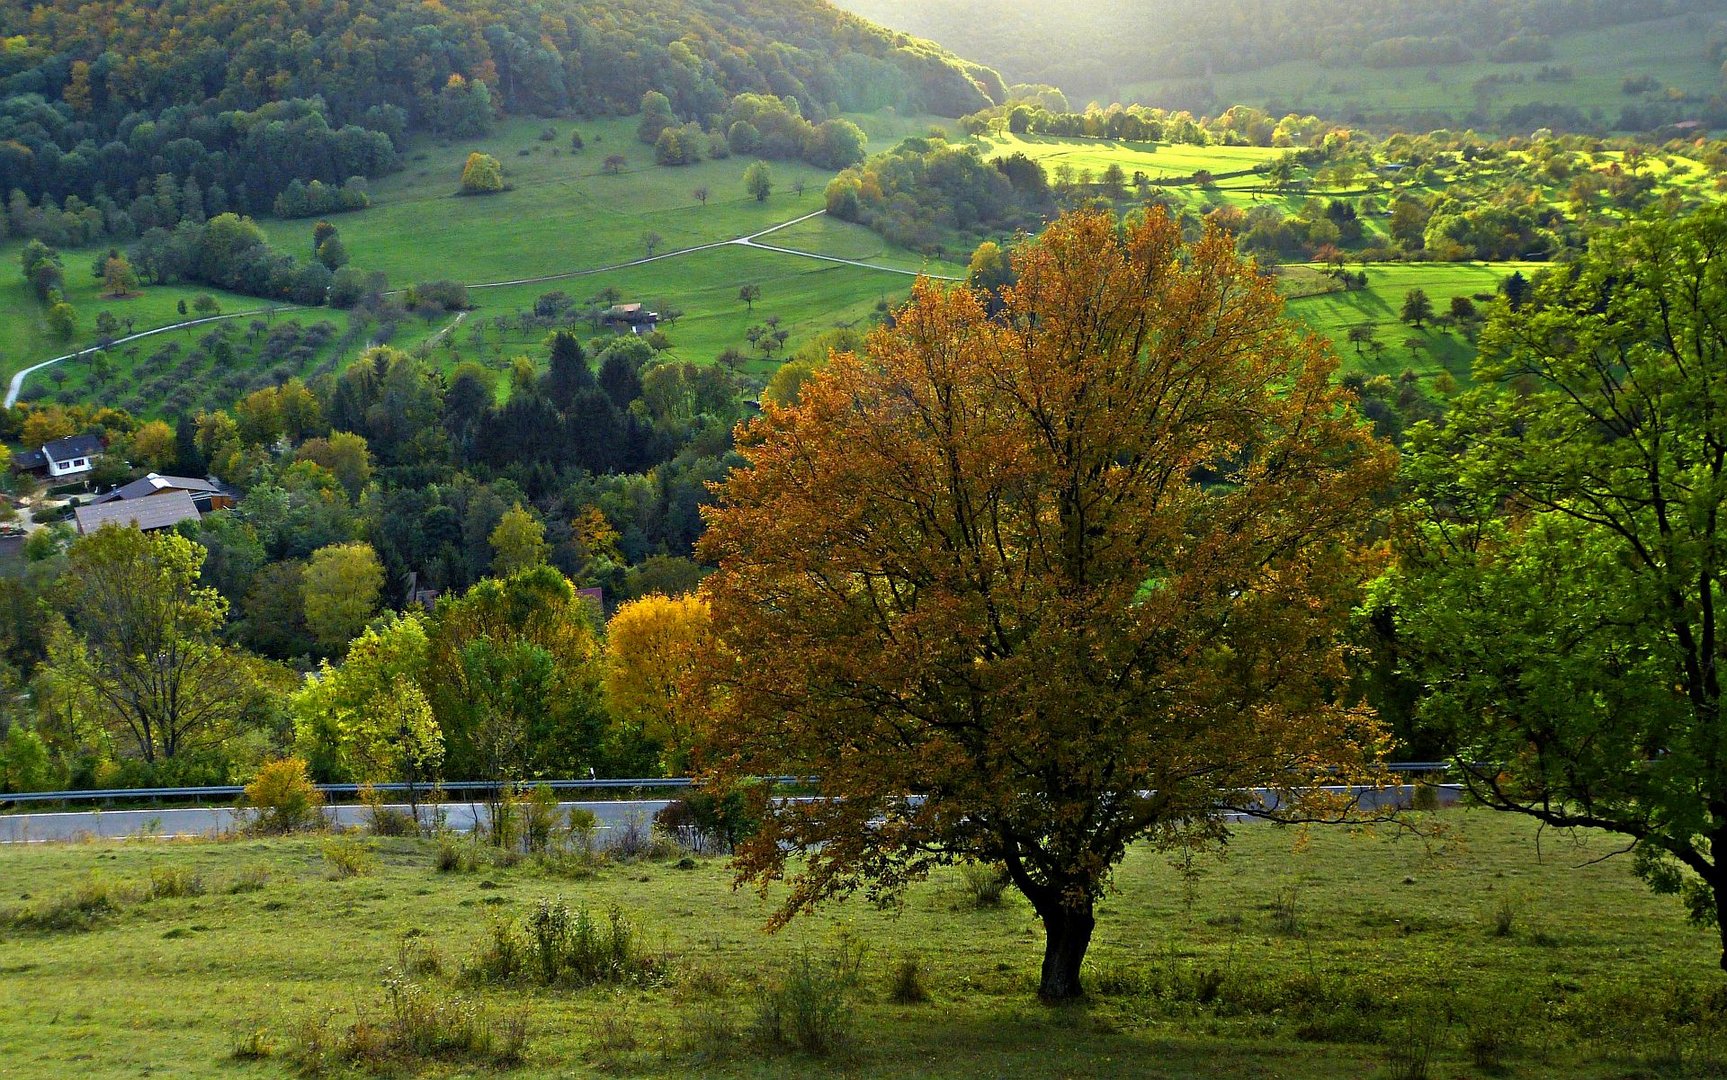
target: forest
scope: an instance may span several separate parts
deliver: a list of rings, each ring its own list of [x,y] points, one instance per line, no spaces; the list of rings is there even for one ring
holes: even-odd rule
[[[499,115],[612,114],[636,112],[646,92],[660,93],[680,120],[715,127],[740,93],[791,99],[806,119],[817,124],[839,111],[882,108],[955,116],[1001,99],[1005,88],[996,74],[923,41],[888,32],[813,0],[767,4],[744,0],[611,4],[566,0],[542,8],[482,1],[445,4],[344,3],[337,9],[279,3],[133,5],[107,2],[45,5],[9,0],[0,6],[0,192],[20,192],[37,206],[73,198],[98,210],[106,233],[122,237],[165,222],[137,202],[167,186],[209,212],[268,213],[291,184],[340,186],[395,170],[410,132],[472,136],[487,131]]]

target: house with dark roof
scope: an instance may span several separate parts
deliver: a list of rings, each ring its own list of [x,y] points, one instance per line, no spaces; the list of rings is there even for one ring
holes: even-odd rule
[[[105,493],[91,501],[91,505],[104,505],[109,503],[155,497],[178,491],[188,494],[201,514],[216,509],[232,509],[236,502],[233,492],[217,482],[205,479],[158,474],[153,472],[139,479]]]
[[[201,516],[190,495],[182,489],[151,497],[94,504],[74,508],[78,534],[90,534],[105,525],[129,526],[148,531],[171,528],[183,521],[197,521]]]
[[[105,447],[98,435],[89,433],[54,439],[37,450],[25,451],[13,456],[13,467],[19,471],[44,471],[51,479],[78,476],[92,471],[96,459],[104,455]]]
[[[600,320],[603,324],[620,332],[628,332],[639,335],[651,332],[656,328],[659,317],[657,312],[646,310],[640,302],[627,304],[614,304],[600,314]]]

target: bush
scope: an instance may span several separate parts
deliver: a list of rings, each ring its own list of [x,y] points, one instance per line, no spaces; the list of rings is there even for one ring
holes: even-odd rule
[[[560,899],[544,898],[526,918],[520,933],[503,920],[491,925],[491,941],[465,969],[465,976],[479,982],[513,982],[527,979],[541,984],[580,987],[604,984],[623,985],[650,983],[663,975],[664,963],[644,950],[634,920],[617,907],[611,908],[603,919],[595,917],[585,906],[573,911]]]
[[[51,932],[75,932],[89,930],[104,918],[118,913],[125,903],[135,898],[133,891],[116,885],[92,873],[77,885],[71,893],[8,912],[0,920],[0,925],[8,923],[17,928]]]
[[[197,872],[185,867],[153,866],[150,871],[149,900],[202,896],[205,891],[204,881]]]
[[[828,1056],[849,1044],[855,1025],[855,1011],[852,999],[855,980],[848,978],[844,956],[820,960],[806,948],[759,994],[752,1032],[758,1043],[769,1049],[793,1049],[815,1056]]]
[[[527,1046],[527,1027],[520,1015],[494,1022],[482,1004],[458,997],[446,997],[399,974],[385,981],[383,1001],[356,1008],[355,1020],[344,1032],[332,1033],[329,1014],[304,1019],[291,1031],[288,1055],[303,1074],[322,1075],[334,1065],[349,1064],[374,1072],[393,1072],[400,1065],[429,1060],[466,1061],[492,1067],[508,1067],[519,1063]]]
[[[331,879],[361,876],[370,873],[377,863],[375,852],[360,838],[346,834],[339,834],[325,839],[321,848]]]
[[[930,999],[930,993],[924,983],[921,961],[917,956],[902,957],[895,965],[890,980],[889,999],[896,1004],[918,1004],[926,1002]]]
[[[520,801],[524,841],[530,853],[545,854],[550,850],[560,816],[558,795],[547,785],[541,784],[531,789]]]
[[[276,834],[314,827],[322,823],[323,796],[313,785],[303,759],[295,757],[265,763],[245,789],[244,805],[252,811],[250,827],[253,831]]]
[[[1003,868],[997,865],[974,862],[965,862],[960,867],[963,895],[968,905],[978,910],[1000,906],[1008,880]]]

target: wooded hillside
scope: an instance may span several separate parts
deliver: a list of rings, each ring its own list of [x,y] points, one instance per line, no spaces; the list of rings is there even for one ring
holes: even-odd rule
[[[1003,97],[1000,78],[931,44],[883,30],[816,0],[551,0],[541,3],[477,0],[404,4],[375,0],[145,4],[129,0],[60,0],[49,5],[0,0],[0,193],[20,189],[32,200],[131,196],[161,175],[221,188],[223,209],[264,212],[292,179],[333,185],[391,170],[407,133],[423,129],[455,137],[482,133],[497,114],[633,113],[649,89],[665,93],[677,117],[700,122],[723,113],[730,98],[745,91],[794,98],[804,116],[818,122],[832,111],[890,107],[958,116]]]

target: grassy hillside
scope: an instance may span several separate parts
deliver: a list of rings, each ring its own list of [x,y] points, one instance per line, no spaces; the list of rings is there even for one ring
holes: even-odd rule
[[[1361,123],[1409,127],[1472,126],[1510,134],[1540,126],[1510,109],[1547,102],[1569,110],[1567,126],[1607,129],[1629,119],[1637,130],[1705,111],[1723,125],[1720,66],[1727,37],[1719,4],[1706,0],[1655,0],[1628,6],[1582,0],[1369,0],[1344,6],[1316,0],[1223,0],[1199,6],[1159,0],[1128,6],[1099,4],[1053,6],[1028,0],[962,0],[936,5],[900,0],[845,0],[845,7],[897,29],[929,37],[1000,71],[1009,82],[1059,86],[1076,109],[1091,100],[1135,102],[1214,115],[1240,102]],[[1626,78],[1652,78],[1654,85],[1627,96],[1620,87]],[[1571,68],[1569,80],[1534,78],[1544,68]],[[1665,106],[1670,95],[1688,100]]]
[[[1396,831],[1367,836],[1320,828],[1308,838],[1258,825],[1239,828],[1227,862],[1201,861],[1187,880],[1163,855],[1132,851],[1103,907],[1088,966],[1092,1000],[1052,1012],[1032,999],[1041,938],[1031,911],[1010,893],[1000,906],[976,908],[958,871],[911,889],[902,906],[836,905],[776,936],[761,932],[770,902],[732,889],[721,861],[487,866],[474,873],[438,873],[430,841],[379,840],[373,873],[336,880],[317,840],[11,846],[0,850],[0,873],[12,886],[0,909],[62,910],[76,891],[112,897],[120,909],[81,931],[0,927],[0,1043],[18,1076],[280,1076],[321,1017],[328,1039],[364,1016],[387,1022],[386,986],[426,1003],[461,996],[528,1029],[521,1077],[710,1075],[1280,1077],[1286,1080],[1392,1075],[1416,1053],[1432,1054],[1425,1076],[1547,1078],[1705,1075],[1724,1063],[1717,938],[1683,923],[1677,903],[1648,894],[1622,860],[1592,861],[1615,846],[1597,834],[1546,835],[1507,817],[1458,810],[1440,815],[1449,836],[1434,847]],[[661,973],[640,985],[585,990],[473,985],[460,976],[490,939],[493,919],[520,923],[544,896],[633,918]],[[825,1059],[761,1047],[749,1034],[762,992],[805,956],[809,985],[838,993],[828,1011],[851,1037]],[[928,1003],[890,1001],[897,968],[914,956]],[[395,1074],[473,1075],[472,1066],[380,1059],[376,1067]],[[859,977],[851,990],[833,984],[835,958]],[[145,900],[153,875],[165,897]]]
[[[651,149],[634,138],[634,119],[598,121],[516,121],[489,138],[460,144],[425,138],[410,155],[412,168],[376,186],[372,209],[332,217],[357,268],[384,270],[397,288],[422,280],[453,279],[474,285],[554,275],[554,280],[474,290],[475,312],[453,331],[412,319],[397,326],[390,343],[407,348],[436,335],[441,362],[466,358],[508,363],[511,347],[536,353],[545,331],[515,334],[496,327],[480,342],[473,337],[483,326],[531,307],[538,296],[557,290],[582,300],[608,287],[687,314],[670,332],[679,356],[707,360],[729,345],[747,348],[743,330],[769,315],[779,316],[796,346],[806,334],[865,318],[883,298],[904,295],[911,278],[733,246],[601,273],[595,270],[646,256],[645,233],[660,235],[656,253],[727,241],[818,210],[827,173],[797,162],[773,163],[774,193],[759,203],[745,192],[740,178],[750,159],[736,157],[679,168],[653,166]],[[58,376],[33,376],[30,393],[122,404],[146,416],[177,412],[189,398],[143,391],[151,376],[137,367],[171,343],[190,353],[209,327],[163,335],[116,348],[110,384],[93,389],[87,368],[71,364]],[[106,246],[63,251],[69,299],[80,312],[79,347],[94,343],[89,326],[100,309],[131,317],[138,331],[178,321],[176,302],[210,290],[182,286],[146,288],[136,300],[104,301],[86,267]],[[838,223],[812,222],[766,236],[764,242],[913,271],[963,274],[963,264],[941,264],[883,245],[864,230]],[[0,273],[0,371],[9,372],[70,350],[41,327],[40,309],[16,273]],[[500,157],[513,188],[499,196],[463,198],[455,194],[462,161],[475,148]],[[854,117],[878,148],[943,122],[886,111]],[[311,373],[343,350],[329,344],[292,367],[253,364],[250,349],[236,349],[244,381]],[[321,310],[281,318],[334,324],[348,355],[375,339],[375,328],[353,324],[346,313]],[[196,404],[221,404],[237,373],[200,367],[179,369],[198,390]],[[310,247],[312,220],[261,222],[274,245],[297,253]],[[736,297],[744,283],[761,284],[765,298],[753,316]],[[225,312],[265,307],[258,299],[215,293]],[[22,242],[0,243],[0,267],[15,266]],[[616,176],[603,170],[604,159],[616,153],[628,162]],[[580,130],[587,148],[571,151],[570,131]],[[693,193],[708,188],[705,206]]]
[[[1238,102],[1266,108],[1279,115],[1291,111],[1355,123],[1410,127],[1467,126],[1522,134],[1541,123],[1512,123],[1506,113],[1514,107],[1548,102],[1577,110],[1591,127],[1615,128],[1625,107],[1663,97],[1668,87],[1705,98],[1721,88],[1720,64],[1703,49],[1695,17],[1679,17],[1583,31],[1554,38],[1552,58],[1520,63],[1471,62],[1384,69],[1359,66],[1341,68],[1310,60],[1291,60],[1251,71],[1221,72],[1200,79],[1180,76],[1125,81],[1113,97],[1117,100],[1214,111]],[[1659,84],[1655,90],[1626,94],[1625,81],[1648,76]],[[1571,77],[1560,82],[1537,79],[1542,68],[1570,68]]]

